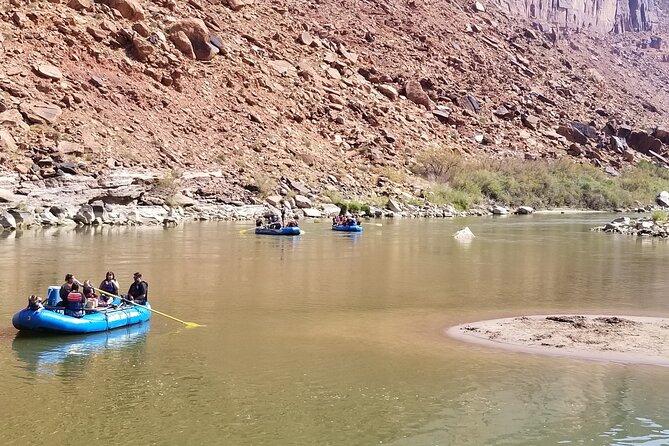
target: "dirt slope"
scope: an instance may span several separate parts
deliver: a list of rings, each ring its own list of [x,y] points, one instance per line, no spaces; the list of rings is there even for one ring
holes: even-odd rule
[[[250,199],[301,182],[308,193],[321,194],[330,189],[351,197],[415,195],[426,184],[409,171],[423,149],[453,150],[466,157],[535,159],[572,156],[616,171],[645,157],[663,164],[669,132],[664,132],[668,87],[667,55],[658,34],[628,33],[622,35],[567,32],[553,33],[546,25],[507,15],[494,4],[439,0],[272,1],[257,3],[239,0],[219,1],[74,0],[0,2],[0,166],[28,181],[58,178],[59,172],[101,176],[120,165],[221,172],[198,185],[200,195]]]

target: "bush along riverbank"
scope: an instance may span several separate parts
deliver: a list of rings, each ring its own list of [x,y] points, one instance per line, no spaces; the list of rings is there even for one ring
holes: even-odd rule
[[[101,178],[63,173],[47,180],[29,181],[16,174],[0,175],[0,229],[9,230],[41,226],[82,225],[174,225],[186,220],[252,220],[285,209],[288,215],[300,218],[329,218],[343,211],[372,218],[419,217],[431,218],[518,213],[529,214],[535,209],[564,208],[637,212],[648,212],[669,208],[669,193],[661,192],[669,182],[669,170],[645,162],[614,176],[592,166],[565,160],[516,162],[467,162],[448,153],[434,154],[417,159],[412,175],[399,176],[387,171],[365,196],[347,197],[343,191],[332,189],[319,190],[289,178],[258,177],[257,184],[235,184],[233,180],[222,178],[220,172],[158,171],[118,169]],[[663,221],[657,216],[653,222]]]

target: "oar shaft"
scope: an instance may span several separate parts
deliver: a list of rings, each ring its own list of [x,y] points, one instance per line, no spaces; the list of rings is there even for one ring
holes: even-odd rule
[[[110,297],[119,298],[124,301],[158,314],[181,323],[188,326],[199,325],[191,322],[187,322],[154,309],[134,302],[134,301],[125,298],[119,295],[115,295],[113,294],[97,288],[93,288],[97,291]]]

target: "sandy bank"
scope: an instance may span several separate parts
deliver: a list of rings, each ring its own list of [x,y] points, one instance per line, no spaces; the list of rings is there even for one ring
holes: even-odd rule
[[[669,366],[669,318],[599,315],[536,315],[474,322],[449,328],[446,334],[461,340],[497,348],[529,353],[616,362]]]

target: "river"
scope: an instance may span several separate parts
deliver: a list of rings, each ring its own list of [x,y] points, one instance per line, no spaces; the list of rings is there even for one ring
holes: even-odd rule
[[[462,343],[444,336],[446,327],[480,319],[558,312],[668,316],[669,246],[665,240],[638,239],[588,231],[614,218],[610,214],[542,215],[491,218],[369,222],[360,236],[330,232],[327,223],[304,223],[301,237],[283,238],[242,233],[245,223],[190,223],[177,227],[52,229],[0,234],[0,429],[3,445],[87,444],[196,445],[543,445],[568,444],[611,445],[669,445],[669,369],[528,355]],[[135,270],[143,273],[154,309],[207,326],[193,329],[154,313],[150,324],[96,335],[49,338],[17,336],[10,319],[32,292],[46,293],[47,286],[61,283],[67,271],[98,284],[108,269],[114,270],[125,291]],[[451,234],[467,225],[477,237],[469,243],[456,242]]]

